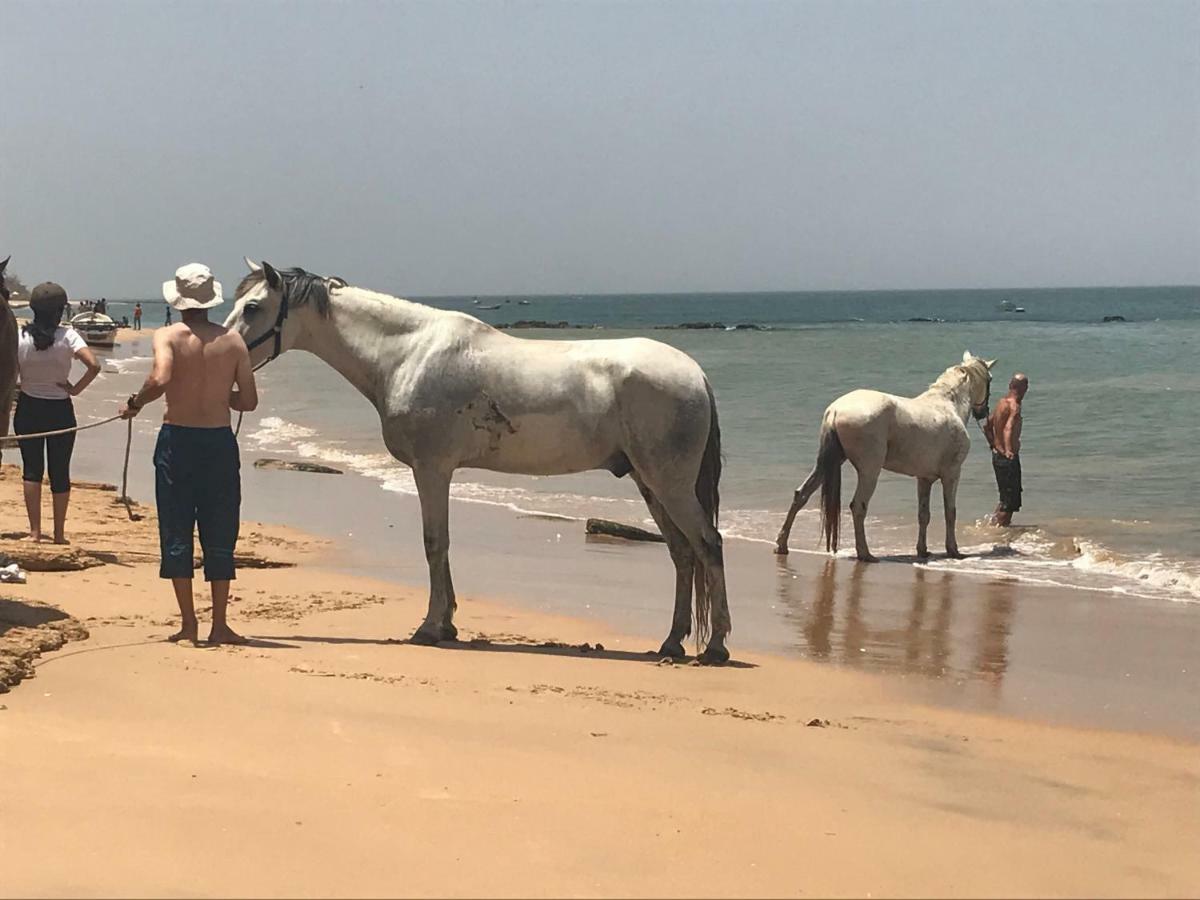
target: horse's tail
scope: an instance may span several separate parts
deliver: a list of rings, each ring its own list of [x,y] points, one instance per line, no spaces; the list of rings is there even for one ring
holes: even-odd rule
[[[816,467],[821,477],[821,526],[827,551],[836,552],[838,547],[841,509],[841,468],[847,457],[843,446],[837,433],[833,415],[828,417],[822,424]]]
[[[708,436],[695,486],[696,496],[709,522],[717,530],[719,518],[719,484],[722,468],[720,431],[716,403],[711,387],[706,381],[710,410],[710,422]],[[695,559],[693,574],[695,601],[696,636],[699,645],[706,644],[710,635],[711,613],[710,601],[704,566],[698,554]]]

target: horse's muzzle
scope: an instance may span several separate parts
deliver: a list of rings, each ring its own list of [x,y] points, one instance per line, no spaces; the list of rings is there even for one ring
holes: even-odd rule
[[[987,419],[989,412],[989,408],[987,404],[981,406],[972,408],[971,412],[975,419],[981,421]]]

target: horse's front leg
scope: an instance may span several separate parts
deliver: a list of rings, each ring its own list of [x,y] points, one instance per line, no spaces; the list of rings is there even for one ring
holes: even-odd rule
[[[918,537],[916,551],[918,557],[924,558],[929,556],[927,545],[927,530],[931,515],[930,504],[933,481],[929,479],[917,478],[918,496]]]
[[[451,473],[415,463],[413,470],[421,506],[425,555],[429,566],[430,596],[426,619],[411,639],[414,643],[431,644],[456,639],[457,631],[452,621],[456,605],[448,558],[449,542],[449,490]]]
[[[951,558],[960,559],[964,558],[958,548],[956,537],[956,495],[959,478],[959,473],[955,472],[952,476],[944,476],[942,480],[942,490],[944,507],[946,535],[945,541],[947,556]]]

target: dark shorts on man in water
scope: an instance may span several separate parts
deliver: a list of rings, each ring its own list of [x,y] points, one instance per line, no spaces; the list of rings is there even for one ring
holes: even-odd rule
[[[240,461],[237,442],[231,427],[201,428],[164,424],[159,432],[154,458],[161,553],[160,578],[193,578],[194,530],[198,526],[206,581],[235,579],[234,550],[238,537],[240,508]]]
[[[1022,474],[1019,456],[1010,459],[999,453],[993,451],[992,460],[998,488],[1000,505],[1003,510],[1010,513],[1021,510],[1022,484]]]

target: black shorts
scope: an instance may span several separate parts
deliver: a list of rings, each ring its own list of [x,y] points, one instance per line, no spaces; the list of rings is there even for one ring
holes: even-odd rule
[[[23,466],[23,481],[41,483],[48,463],[51,492],[55,494],[70,492],[70,465],[76,434],[71,433],[47,438],[37,438],[20,441],[19,445]],[[16,434],[30,434],[72,428],[77,424],[70,398],[54,400],[37,398],[21,392],[18,396],[12,428]]]
[[[993,452],[992,460],[999,493],[1000,506],[1005,511],[1011,513],[1021,510],[1022,484],[1022,474],[1019,456],[1010,459],[997,452]]]
[[[160,577],[165,578],[192,578],[194,567],[193,535],[197,525],[202,549],[205,580],[234,580],[234,551],[238,537],[240,508],[240,462],[236,438],[229,427],[198,428],[164,424],[159,432],[154,457],[161,554]]]

